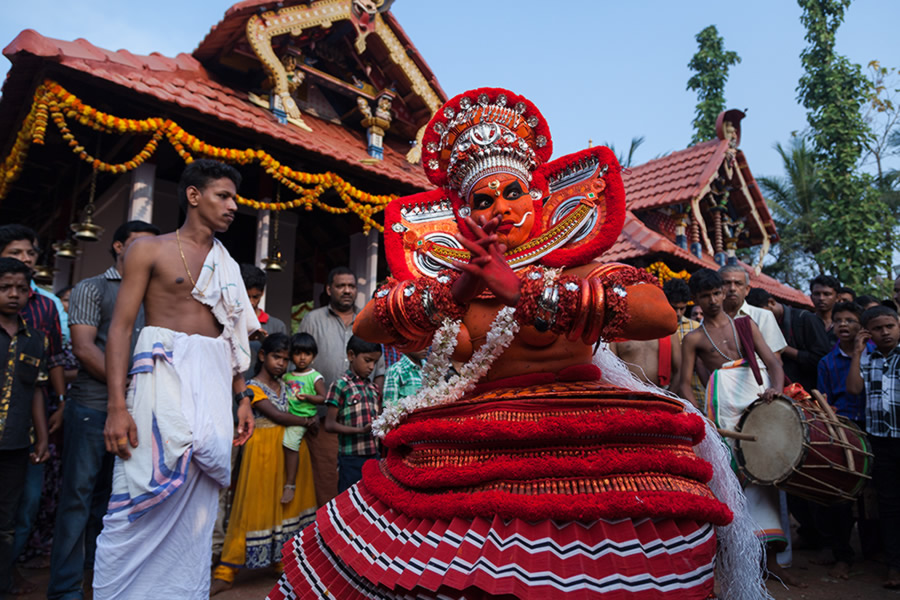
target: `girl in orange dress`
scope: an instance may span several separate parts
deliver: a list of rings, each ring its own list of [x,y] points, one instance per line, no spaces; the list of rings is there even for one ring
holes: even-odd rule
[[[215,568],[210,593],[214,595],[231,587],[238,568],[263,568],[278,565],[281,559],[281,547],[313,519],[317,507],[310,460],[306,445],[302,443],[297,454],[299,460],[294,498],[289,503],[281,504],[285,480],[284,457],[282,442],[285,425],[309,425],[316,420],[293,416],[288,411],[288,390],[281,380],[289,362],[290,341],[286,334],[271,334],[262,342],[256,366],[256,373],[246,386],[254,395],[251,401],[255,418],[254,433],[244,447],[220,564]]]

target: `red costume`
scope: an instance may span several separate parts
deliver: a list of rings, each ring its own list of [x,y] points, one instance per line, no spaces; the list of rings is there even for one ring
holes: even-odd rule
[[[386,409],[373,429],[384,436],[385,459],[366,463],[362,482],[318,511],[317,521],[284,547],[285,575],[268,597],[397,598],[708,598],[713,591],[717,527],[729,524],[733,512],[709,490],[713,468],[693,451],[705,434],[703,419],[669,396],[611,386],[592,362],[594,347],[600,340],[661,338],[676,330],[676,317],[653,277],[632,267],[591,262],[614,243],[623,225],[625,197],[616,157],[607,147],[596,147],[549,162],[552,147],[545,119],[529,101],[503,89],[479,89],[454,97],[431,119],[424,138],[423,165],[436,190],[394,200],[386,212],[385,248],[393,276],[357,318],[354,332],[369,340],[409,348],[431,347],[431,372],[421,393]],[[444,381],[451,353],[454,360],[467,362],[457,377]]]

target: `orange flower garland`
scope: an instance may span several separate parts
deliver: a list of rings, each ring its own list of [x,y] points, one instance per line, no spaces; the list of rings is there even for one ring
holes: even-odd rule
[[[223,148],[208,144],[186,131],[173,121],[159,118],[127,119],[113,116],[87,105],[54,81],[46,80],[35,91],[32,107],[25,119],[10,153],[0,166],[0,200],[6,196],[12,183],[20,176],[31,144],[43,145],[48,124],[52,121],[77,157],[99,171],[120,174],[133,170],[150,158],[157,150],[160,142],[165,138],[186,164],[192,162],[195,155],[243,165],[259,163],[270,176],[297,195],[296,199],[286,202],[262,202],[238,196],[238,202],[256,209],[278,211],[301,207],[311,210],[315,207],[333,214],[355,213],[363,222],[364,231],[374,228],[383,232],[383,227],[372,218],[397,196],[391,195],[373,195],[356,188],[334,173],[328,172],[316,174],[296,171],[282,164],[264,150]],[[89,154],[68,127],[67,119],[104,133],[137,134],[153,134],[145,146],[131,159],[119,164],[107,163]],[[321,197],[329,188],[336,191],[344,206],[333,206],[322,201]]]
[[[686,281],[690,279],[690,274],[688,271],[684,270],[677,272],[672,271],[664,262],[659,261],[654,263],[653,263],[646,268],[647,271],[656,276],[659,281],[660,285],[671,279],[681,279]]]

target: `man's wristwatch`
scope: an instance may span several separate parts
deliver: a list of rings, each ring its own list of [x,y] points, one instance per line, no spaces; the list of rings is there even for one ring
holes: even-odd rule
[[[245,389],[244,391],[234,395],[234,402],[239,405],[244,398],[250,398],[252,399],[254,395],[253,391],[249,389]]]

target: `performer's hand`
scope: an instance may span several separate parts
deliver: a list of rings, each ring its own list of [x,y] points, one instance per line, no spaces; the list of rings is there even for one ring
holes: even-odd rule
[[[130,448],[138,447],[138,438],[136,425],[128,410],[124,407],[109,409],[104,430],[104,438],[107,451],[118,456],[124,460],[130,459],[131,455]]]
[[[767,403],[771,403],[775,399],[779,392],[773,388],[768,388],[759,396],[763,401]]]
[[[456,238],[471,254],[471,260],[467,263],[454,261],[455,265],[463,272],[462,276],[455,282],[452,291],[454,298],[462,304],[467,304],[487,287],[499,299],[506,305],[513,306],[518,303],[521,283],[519,279],[506,261],[503,253],[506,249],[505,245],[497,243],[497,237],[493,233],[501,221],[500,215],[489,221],[477,223],[470,217],[465,218],[466,223],[475,236],[474,241],[457,234]]]
[[[48,422],[48,432],[51,436],[58,431],[61,430],[63,423],[64,404],[59,406],[55,412],[49,417]]]
[[[238,421],[237,435],[233,442],[234,446],[244,445],[251,436],[253,432],[255,424],[250,404],[248,400],[244,399],[240,404],[237,411]]]

